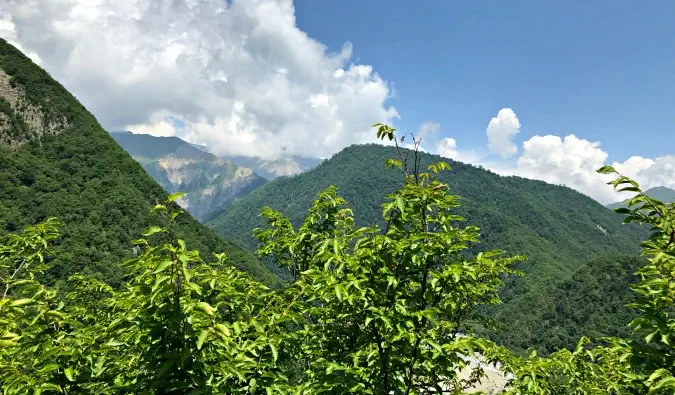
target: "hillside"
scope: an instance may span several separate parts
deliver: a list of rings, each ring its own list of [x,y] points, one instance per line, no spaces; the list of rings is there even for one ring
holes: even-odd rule
[[[62,236],[51,264],[50,281],[62,280],[79,271],[94,273],[112,284],[118,284],[123,274],[118,265],[120,259],[132,257],[132,242],[155,221],[149,211],[156,202],[166,199],[167,194],[101,127],[93,116],[64,88],[19,51],[5,41],[0,39],[0,234],[16,231],[28,224],[33,224],[52,216],[60,218]],[[223,239],[188,215],[183,215],[176,231],[191,247],[200,249],[207,259],[212,252],[227,251],[232,263],[262,281],[273,283],[277,280],[252,254]]]
[[[660,201],[665,202],[675,202],[675,190],[662,186],[658,187],[651,188],[645,191],[645,194]],[[607,205],[608,208],[613,209],[627,206],[627,204],[623,202],[617,202]]]
[[[546,288],[568,278],[586,262],[603,255],[619,253],[636,254],[645,231],[636,226],[621,225],[621,217],[585,195],[568,188],[517,177],[504,177],[474,166],[448,160],[453,171],[441,175],[440,179],[449,184],[451,193],[461,195],[463,204],[458,211],[468,219],[468,223],[481,227],[481,249],[501,248],[511,255],[525,254],[529,259],[519,267],[526,274],[521,278],[508,280],[502,294],[507,308],[511,303],[520,305],[518,298],[529,293],[534,296],[546,293]],[[280,178],[254,191],[245,198],[237,202],[222,216],[210,223],[217,232],[254,249],[256,241],[240,229],[252,229],[261,225],[258,214],[261,207],[266,205],[286,213],[297,225],[318,192],[331,184],[339,186],[339,192],[350,204],[354,211],[358,225],[381,223],[379,204],[387,193],[393,192],[401,183],[401,178],[397,171],[384,169],[385,160],[393,156],[392,148],[375,145],[360,145],[347,148],[308,172],[289,178]],[[500,330],[511,331],[508,326],[533,314],[537,307],[529,306],[524,309],[499,318]],[[422,166],[444,159],[435,155],[423,154]]]
[[[224,212],[235,198],[244,196],[252,190],[264,184],[267,181],[248,168],[235,165],[229,161],[221,159],[186,142],[177,137],[158,137],[128,132],[115,132],[110,135],[169,193],[184,192],[179,204],[199,220],[203,222]]]
[[[511,329],[493,334],[491,338],[520,351],[532,346],[542,353],[547,354],[562,348],[573,349],[581,336],[585,335],[594,338],[606,336],[630,337],[630,330],[627,324],[636,316],[635,311],[625,306],[635,299],[628,285],[637,283],[640,279],[633,273],[646,262],[640,258],[633,256],[609,255],[591,260],[577,269],[570,277],[552,284],[542,292],[531,292],[512,302],[498,313],[497,321],[511,323]],[[507,317],[518,317],[518,320],[511,320]],[[529,310],[529,315],[520,313]]]

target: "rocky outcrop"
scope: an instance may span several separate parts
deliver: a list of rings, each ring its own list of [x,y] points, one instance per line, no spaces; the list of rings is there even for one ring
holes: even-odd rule
[[[192,145],[176,137],[157,137],[127,132],[120,132],[110,134],[165,190],[171,193],[178,192],[186,193],[177,202],[192,215],[203,222],[223,213],[235,199],[242,197],[267,181],[249,168],[235,165],[231,161],[219,158],[212,154],[199,150]]]
[[[22,87],[12,83],[12,79],[4,70],[0,69],[0,146],[18,147],[36,138],[39,138],[44,135],[50,135],[57,134],[68,126],[65,117],[53,119],[47,117],[43,109],[30,103],[27,99]]]
[[[236,166],[230,162],[222,159],[203,160],[187,159],[172,154],[143,165],[147,170],[168,192],[185,192],[184,196],[178,201],[181,206],[201,221],[205,221],[225,211],[235,198],[244,196],[253,189],[263,184],[265,181],[250,169]],[[137,158],[139,162],[143,163],[143,159]]]

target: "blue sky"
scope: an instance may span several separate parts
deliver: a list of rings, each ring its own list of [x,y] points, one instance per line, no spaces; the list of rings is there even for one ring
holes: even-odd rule
[[[345,0],[338,2],[297,0],[295,6],[298,27],[334,51],[338,51],[347,40],[353,43],[353,60],[370,66],[395,87],[395,96],[391,101],[401,115],[400,128],[410,130],[428,120],[440,122],[442,134],[456,138],[460,146],[481,149],[485,144],[485,131],[488,121],[503,107],[513,108],[523,127],[514,140],[521,142],[534,135],[554,134],[562,136],[570,134],[592,141],[600,141],[610,160],[623,160],[632,155],[652,157],[675,152],[675,31],[675,1],[604,1],[581,2],[492,1],[464,2],[455,1]]]

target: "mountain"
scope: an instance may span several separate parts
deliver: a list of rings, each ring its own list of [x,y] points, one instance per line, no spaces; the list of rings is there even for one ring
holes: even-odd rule
[[[296,175],[309,170],[315,167],[322,162],[322,159],[309,157],[297,156],[284,156],[274,159],[265,159],[258,157],[236,156],[221,156],[222,159],[226,159],[239,166],[243,166],[253,169],[255,172],[268,180],[273,180],[279,177]]]
[[[531,292],[508,304],[495,318],[502,322],[514,322],[508,318],[516,315],[518,321],[507,330],[495,333],[491,337],[501,343],[507,344],[520,352],[532,346],[545,355],[563,348],[573,349],[581,336],[588,336],[594,339],[602,336],[631,337],[631,332],[628,323],[637,316],[636,312],[625,305],[634,301],[634,295],[628,286],[639,282],[639,278],[635,274],[638,268],[645,264],[643,258],[627,255],[608,255],[593,259],[575,270],[571,276],[550,284],[543,292]],[[529,314],[521,313],[529,310]]]
[[[522,306],[520,300],[527,295],[546,295],[547,288],[567,279],[586,262],[608,254],[638,255],[640,240],[646,236],[646,231],[636,225],[622,225],[620,216],[585,195],[566,187],[551,185],[544,182],[517,177],[503,177],[484,169],[428,154],[421,154],[421,168],[441,160],[447,161],[452,166],[452,171],[441,174],[439,178],[450,186],[450,192],[461,196],[462,205],[457,212],[468,219],[468,223],[481,227],[481,243],[476,250],[499,248],[511,255],[524,254],[529,259],[518,267],[526,274],[519,279],[508,279],[502,294],[506,309],[510,304]],[[383,167],[386,160],[395,156],[392,148],[376,145],[359,145],[346,148],[312,170],[293,177],[277,179],[252,192],[245,198],[234,203],[227,213],[209,223],[217,232],[253,249],[257,246],[250,234],[243,233],[240,229],[252,229],[261,225],[258,215],[261,207],[268,206],[287,214],[296,225],[300,222],[318,192],[330,185],[335,185],[354,211],[357,226],[382,224],[380,203],[385,195],[392,192],[402,184],[400,172]],[[510,315],[496,316],[504,332],[503,339],[511,339],[509,326],[521,321],[527,321],[538,309],[536,305],[526,306]],[[536,338],[530,332],[527,338]]]
[[[663,202],[675,202],[675,190],[666,187],[660,186],[661,187],[656,187],[646,190],[645,193],[647,195]],[[624,207],[627,207],[627,203],[624,201],[620,202],[617,202],[607,205],[608,208],[612,209]]]
[[[267,181],[248,168],[234,165],[232,162],[222,159],[176,137],[159,137],[129,132],[114,132],[110,135],[169,193],[184,192],[185,194],[178,203],[200,221],[205,221],[225,211],[234,199],[244,196],[254,189],[264,184]]]
[[[118,262],[134,255],[131,242],[158,220],[149,211],[155,204],[166,199],[168,195],[110,136],[87,110],[68,91],[14,47],[0,39],[0,235],[18,230],[28,224],[34,224],[54,215],[61,221],[61,237],[50,265],[49,282],[63,281],[72,274],[81,271],[94,274],[114,285],[120,283],[124,274]],[[212,259],[212,252],[226,252],[233,264],[270,285],[278,280],[252,254],[223,239],[187,214],[178,217],[175,232],[188,243],[188,247],[199,249],[206,259]]]

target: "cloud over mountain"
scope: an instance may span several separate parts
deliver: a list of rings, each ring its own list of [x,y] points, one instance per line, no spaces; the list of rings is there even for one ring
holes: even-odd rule
[[[391,122],[397,111],[386,103],[391,94],[389,85],[368,65],[350,63],[352,48],[348,42],[338,53],[329,53],[324,45],[310,38],[296,26],[292,0],[179,1],[158,0],[26,0],[0,3],[0,33],[39,61],[95,114],[105,127],[159,135],[175,135],[196,143],[207,144],[218,153],[274,157],[282,153],[318,156],[327,156],[352,143],[371,141],[373,122]]]

